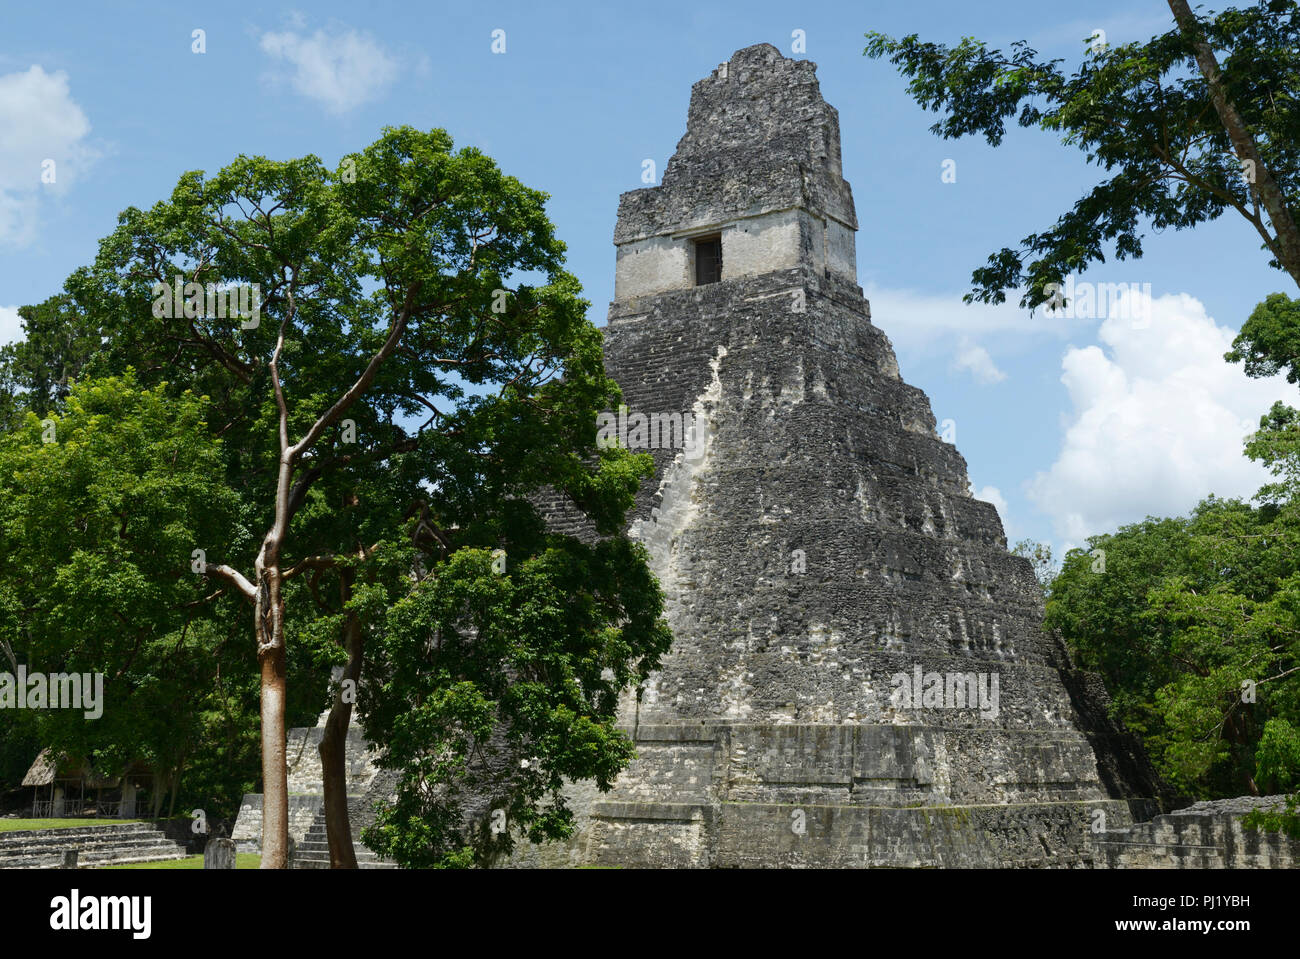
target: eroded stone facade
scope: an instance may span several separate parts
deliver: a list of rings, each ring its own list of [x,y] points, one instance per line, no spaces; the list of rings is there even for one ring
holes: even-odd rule
[[[1123,828],[1103,830],[1096,837],[1097,855],[1096,864],[1099,868],[1163,868],[1178,869],[1201,868],[1300,868],[1300,840],[1282,833],[1247,828],[1242,825],[1243,817],[1256,809],[1277,812],[1285,810],[1287,796],[1278,795],[1198,802],[1183,809]]]
[[[642,489],[630,531],[647,545],[666,597],[675,642],[660,671],[623,703],[621,721],[636,740],[638,758],[607,795],[585,786],[572,791],[581,829],[568,846],[519,850],[518,863],[654,866],[1090,865],[1095,858],[1089,832],[1099,810],[1112,829],[1148,812],[1156,788],[1143,755],[1105,718],[1104,693],[1095,677],[1073,671],[1062,650],[1042,629],[1042,599],[1028,561],[1010,555],[995,507],[972,497],[962,455],[940,439],[926,395],[902,381],[889,339],[874,323],[856,278],[854,199],[841,173],[838,114],[821,97],[813,63],[788,59],[766,44],[743,49],[693,88],[688,125],[660,185],[623,194],[616,231],[616,292],[606,333],[606,366],[633,412],[696,414],[703,451],[652,450],[658,474]],[[898,676],[971,675],[997,678],[997,709],[901,702]],[[721,236],[722,280],[698,286],[692,260],[695,240]],[[582,522],[558,508],[549,517],[557,528],[578,532]]]

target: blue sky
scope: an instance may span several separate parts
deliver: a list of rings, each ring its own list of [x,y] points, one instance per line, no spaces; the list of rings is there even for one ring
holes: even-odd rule
[[[1143,260],[1097,266],[1082,280],[1151,284],[1143,322],[1115,314],[1073,320],[961,303],[972,274],[990,253],[1052,223],[1098,176],[1079,153],[1041,132],[1014,130],[996,151],[978,140],[940,141],[893,67],[861,55],[868,29],[952,43],[967,34],[1001,47],[1022,38],[1046,55],[1076,61],[1088,36],[1100,28],[1111,43],[1148,37],[1169,27],[1166,3],[1003,1],[995,7],[947,0],[888,3],[659,2],[641,5],[330,3],[312,5],[173,3],[10,5],[0,15],[0,341],[17,336],[16,307],[55,294],[70,271],[88,262],[124,207],[149,205],[167,195],[184,170],[215,170],[240,153],[286,158],[314,152],[329,164],[375,139],[385,124],[439,127],[492,155],[507,172],[553,196],[549,208],[600,325],[613,290],[613,229],[619,193],[638,187],[644,158],[662,169],[683,132],[691,85],[740,48],[761,41],[817,63],[823,96],[840,111],[845,176],[853,186],[859,219],[858,270],[876,322],[896,344],[903,377],[929,393],[937,419],[951,419],[976,493],[997,503],[1011,540],[1028,537],[1062,546],[1150,514],[1181,514],[1206,494],[1249,496],[1264,474],[1241,457],[1241,440],[1273,400],[1295,398],[1285,382],[1252,382],[1220,357],[1252,306],[1271,291],[1295,292],[1285,275],[1270,269],[1250,228],[1229,216],[1191,232],[1148,235]],[[41,161],[55,159],[56,183],[41,183]],[[505,54],[492,53],[492,32],[505,30]],[[805,32],[806,53],[791,51],[795,30]],[[193,53],[195,30],[203,30],[206,53]],[[947,160],[955,161],[955,183],[940,176]]]

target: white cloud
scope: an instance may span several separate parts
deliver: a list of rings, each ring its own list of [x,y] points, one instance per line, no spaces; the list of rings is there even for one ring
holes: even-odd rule
[[[293,69],[289,79],[293,89],[302,95],[318,101],[331,113],[342,114],[378,97],[398,77],[398,60],[389,54],[371,37],[356,30],[336,28],[331,34],[319,29],[309,36],[293,31],[267,32],[260,37],[260,48],[274,59],[286,61]],[[302,23],[300,16],[294,24],[301,29]]]
[[[1069,393],[1074,413],[1066,418],[1063,445],[1054,464],[1027,483],[1028,496],[1052,519],[1057,535],[1075,541],[1151,515],[1182,515],[1211,492],[1223,497],[1249,497],[1269,478],[1264,468],[1242,456],[1243,438],[1257,428],[1260,417],[1277,400],[1300,403],[1296,390],[1280,376],[1267,380],[1249,380],[1238,365],[1223,361],[1235,333],[1216,324],[1197,299],[1182,293],[1153,299],[1132,291],[1124,296],[1149,299],[1145,323],[1119,317],[1143,316],[1132,302],[1102,323],[1097,334],[1102,345],[1069,348],[1062,359],[1062,380]]]
[[[37,192],[31,189],[25,190],[0,188],[0,246],[6,245],[16,247],[29,245],[34,238],[37,219]]]
[[[0,130],[5,131],[0,141],[0,245],[27,246],[35,238],[41,198],[44,194],[59,195],[82,176],[100,154],[86,141],[91,129],[87,116],[72,98],[66,72],[47,73],[37,64],[27,70],[0,76]]]
[[[1064,339],[1096,321],[1050,316],[1041,307],[1031,316],[1028,310],[1019,306],[1020,292],[1008,291],[1008,301],[997,305],[978,303],[964,304],[961,293],[930,294],[904,289],[888,289],[869,284],[863,289],[870,303],[873,322],[887,333],[898,351],[934,352],[937,348],[945,352],[968,343],[1000,336],[1009,344],[1021,346],[1026,339],[1032,337]]]
[[[0,346],[23,339],[23,333],[17,307],[0,306]]]
[[[1006,379],[1006,374],[997,367],[987,350],[983,347],[972,343],[967,339],[961,343],[953,365],[956,370],[968,370],[978,383],[986,385],[999,382]]]

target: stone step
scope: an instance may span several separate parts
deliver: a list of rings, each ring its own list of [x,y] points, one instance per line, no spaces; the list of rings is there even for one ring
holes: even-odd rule
[[[100,844],[92,846],[69,844],[57,846],[44,846],[15,849],[0,857],[0,868],[4,868],[12,861],[34,857],[57,857],[62,855],[65,850],[76,849],[81,859],[84,860],[102,855],[112,855],[117,853],[128,854],[136,850],[154,848],[167,842],[164,837],[159,836],[151,840],[116,844]]]
[[[330,869],[329,860],[296,860],[291,868],[300,869]],[[363,870],[374,869],[394,869],[398,868],[395,863],[380,860],[370,861],[363,861],[358,858],[358,868]]]
[[[292,868],[313,869],[330,869],[329,846],[325,818],[325,812],[323,807],[316,815],[303,840],[296,844]],[[395,864],[381,858],[354,839],[353,846],[354,854],[359,868],[396,868]]]
[[[168,852],[160,851],[153,854],[136,857],[119,857],[106,862],[97,862],[89,864],[88,868],[102,868],[106,866],[129,865],[129,864],[171,861],[188,858],[188,854],[183,851],[176,851]]]
[[[298,869],[317,869],[326,870],[331,868],[329,860],[296,860],[291,868]],[[357,869],[393,869],[397,868],[396,864],[381,860],[359,860],[357,864]]]
[[[157,831],[156,827],[146,822],[126,824],[70,827],[62,828],[6,831],[0,834],[0,850],[16,842],[49,837],[62,838],[86,838],[90,837],[124,835],[130,833],[148,833]]]
[[[89,868],[138,862],[165,861],[186,858],[187,853],[172,844],[139,847],[128,850],[113,850],[88,855],[78,852],[78,868]],[[62,868],[62,854],[40,854],[6,859],[0,862],[0,869],[39,869]]]
[[[45,838],[28,842],[9,844],[0,849],[0,861],[8,856],[32,853],[44,850],[55,850],[73,847],[86,850],[121,847],[154,843],[164,838],[160,832],[134,834],[115,837],[94,836],[90,838],[73,836],[57,838]]]
[[[157,833],[157,828],[151,826],[139,827],[125,827],[121,830],[83,830],[79,829],[28,831],[13,831],[0,834],[0,850],[17,845],[44,842],[73,840],[91,842],[109,839]]]
[[[329,862],[329,850],[328,845],[319,845],[308,848],[298,847],[295,856],[295,861],[318,861]],[[359,847],[354,847],[354,854],[358,862],[373,862],[382,861],[374,853]]]
[[[180,845],[170,840],[152,824],[145,822],[125,824],[19,831],[0,834],[0,868],[60,868],[65,850],[74,849],[78,851],[78,866],[93,867],[121,863],[160,861],[184,858],[186,853]]]

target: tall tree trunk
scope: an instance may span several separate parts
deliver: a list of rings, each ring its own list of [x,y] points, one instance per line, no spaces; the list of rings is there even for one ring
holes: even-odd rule
[[[283,605],[277,561],[271,568],[260,568],[256,613],[258,652],[261,675],[261,727],[263,803],[261,868],[283,869],[288,867],[288,824],[287,755],[285,722],[286,700],[286,661],[283,630]],[[258,567],[264,566],[260,557]]]
[[[261,691],[263,802],[262,868],[287,869],[288,822],[286,734],[284,723],[286,680],[284,648],[280,646],[268,651],[261,659]]]
[[[1240,747],[1242,752],[1249,752],[1251,743],[1249,734],[1244,717],[1237,717],[1230,711],[1225,717],[1223,738],[1231,744]],[[1242,772],[1249,794],[1256,796],[1260,795],[1259,787],[1248,766],[1243,764]]]
[[[1288,206],[1284,195],[1263,163],[1252,135],[1227,93],[1215,55],[1186,0],[1168,0],[1168,4],[1180,29],[1192,46],[1198,66],[1208,85],[1214,107],[1240,160],[1249,160],[1254,166],[1254,186],[1276,232],[1276,242],[1272,244],[1272,251],[1281,265],[1300,287],[1300,231]]]
[[[319,748],[322,766],[326,828],[329,845],[331,869],[358,869],[353,845],[347,799],[346,753],[347,737],[353,706],[348,687],[355,692],[360,678],[364,645],[364,637],[360,621],[355,612],[349,611],[344,621],[343,640],[348,656],[339,687],[336,691]],[[351,569],[341,569],[340,593],[344,603],[351,599],[354,574]]]
[[[171,783],[167,817],[169,820],[173,818],[180,784],[180,770],[178,766],[172,773],[170,780]]]
[[[263,761],[263,819],[262,868],[287,868],[288,820],[285,712],[286,708],[286,654],[285,650],[282,551],[294,512],[310,485],[305,478],[294,487],[295,464],[369,387],[382,364],[398,345],[422,287],[418,282],[408,289],[401,312],[394,319],[386,339],[352,387],[321,416],[295,445],[289,442],[289,413],[279,372],[286,331],[297,311],[294,291],[298,276],[294,269],[287,295],[289,307],[282,321],[269,368],[278,412],[279,458],[274,523],[264,539],[255,564],[255,618],[261,676],[262,753]]]
[[[170,792],[167,817],[170,821],[174,816],[176,804],[179,794],[182,774],[187,757],[186,751],[182,750],[170,772],[169,780],[170,784]]]

